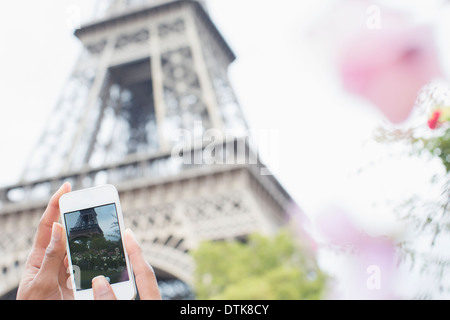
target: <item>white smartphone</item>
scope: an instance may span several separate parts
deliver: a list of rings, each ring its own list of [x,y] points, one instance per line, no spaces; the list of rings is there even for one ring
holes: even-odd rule
[[[62,222],[66,232],[67,252],[71,281],[75,300],[93,300],[92,279],[102,274],[110,283],[118,300],[130,300],[136,298],[136,291],[132,269],[128,257],[123,241],[124,222],[117,189],[110,184],[72,192],[62,195],[59,201]]]

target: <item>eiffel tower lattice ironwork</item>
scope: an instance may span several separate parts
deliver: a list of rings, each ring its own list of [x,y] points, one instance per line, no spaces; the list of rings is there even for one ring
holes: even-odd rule
[[[69,229],[69,241],[77,239],[77,238],[86,237],[90,238],[94,235],[103,235],[103,232],[98,223],[97,218],[97,214],[94,208],[91,208],[80,211],[80,214],[74,226]]]
[[[126,225],[133,229],[157,275],[164,297],[182,297],[164,284],[170,283],[187,288],[193,281],[194,262],[188,252],[204,240],[242,239],[254,231],[272,233],[283,224],[292,199],[259,159],[247,136],[248,128],[228,78],[228,66],[236,59],[234,54],[210,18],[203,1],[131,0],[102,1],[96,18],[74,32],[84,46],[82,52],[41,137],[24,171],[20,182],[0,189],[0,297],[17,288],[36,227],[50,196],[65,181],[71,181],[74,190],[105,183],[115,184],[119,191]]]

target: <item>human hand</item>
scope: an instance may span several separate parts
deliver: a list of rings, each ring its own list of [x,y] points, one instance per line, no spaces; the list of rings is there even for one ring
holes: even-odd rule
[[[141,301],[142,300],[160,300],[161,298],[155,275],[153,269],[146,261],[141,248],[137,242],[133,232],[128,228],[124,233],[124,244],[132,266]],[[92,285],[94,297],[95,300],[116,300],[116,297],[109,283],[104,276],[98,276],[92,280]]]
[[[59,199],[62,195],[71,191],[71,185],[65,182],[56,193],[52,196],[47,207],[40,220],[32,248],[25,265],[25,270],[19,285],[17,296],[18,300],[26,299],[33,300],[50,300],[73,299],[73,291],[67,286],[69,275],[66,270],[64,262],[66,252],[65,233],[62,225],[57,222],[60,216],[59,205]]]

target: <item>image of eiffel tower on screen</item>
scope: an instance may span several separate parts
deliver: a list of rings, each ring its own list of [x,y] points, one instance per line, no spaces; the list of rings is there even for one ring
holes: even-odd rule
[[[69,232],[70,238],[69,236],[69,241],[78,239],[84,237],[90,238],[95,235],[103,235],[103,231],[98,224],[97,218],[97,214],[93,208],[80,211],[80,214],[74,227],[71,228]]]
[[[115,204],[111,204],[88,209],[67,213],[65,215],[67,233],[71,255],[72,264],[79,273],[75,272],[77,290],[89,289],[92,285],[90,281],[97,276],[102,275],[111,283],[126,281],[130,278],[127,273],[126,264]]]

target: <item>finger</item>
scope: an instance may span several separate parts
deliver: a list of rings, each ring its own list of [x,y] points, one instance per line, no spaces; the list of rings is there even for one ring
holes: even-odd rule
[[[137,242],[133,232],[129,229],[127,229],[124,234],[124,239],[125,245],[133,270],[141,301],[142,300],[157,300],[161,298],[155,275],[152,267],[147,263],[145,259],[141,248]]]
[[[67,253],[64,259],[64,266],[67,270],[69,267],[69,263]]]
[[[58,221],[60,213],[59,208],[59,200],[62,195],[71,191],[71,187],[70,183],[66,182],[60,188],[51,198],[47,207],[41,218],[36,234],[34,245],[35,248],[42,249],[46,249],[50,241],[50,237],[53,225],[53,223]]]
[[[51,239],[49,244],[45,251],[45,253],[41,268],[40,269],[38,275],[45,278],[50,279],[54,278],[58,280],[59,272],[65,256],[65,237],[64,230],[61,224],[54,222],[51,234]]]
[[[60,286],[64,301],[65,300],[74,300],[73,292],[72,287],[72,283],[70,273],[71,275],[68,265],[68,261],[67,254],[66,254],[62,264],[61,262],[61,264],[59,274],[59,286]]]
[[[92,285],[94,297],[94,300],[117,300],[116,296],[115,295],[111,286],[104,276],[98,276],[93,279],[92,280]]]

